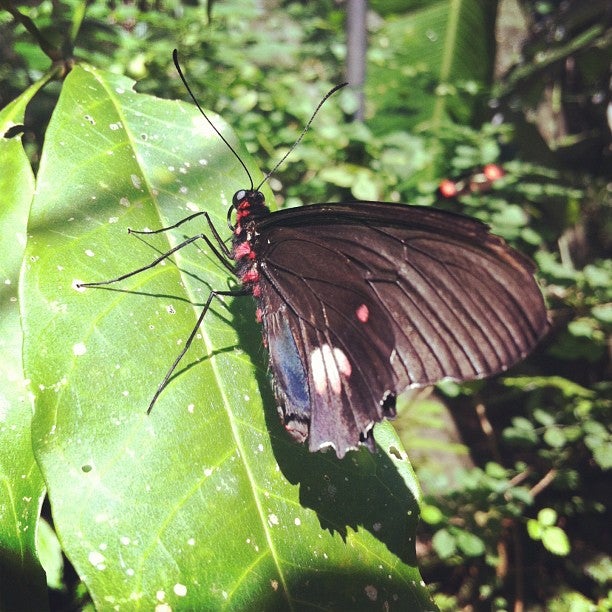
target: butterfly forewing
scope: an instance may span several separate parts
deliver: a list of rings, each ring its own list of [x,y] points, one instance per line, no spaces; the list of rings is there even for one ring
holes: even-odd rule
[[[394,396],[410,386],[428,385],[447,378],[462,381],[484,377],[507,369],[531,350],[547,327],[546,312],[531,262],[488,231],[487,226],[476,220],[430,208],[369,202],[342,204],[325,204],[274,213],[258,221],[253,246],[258,261],[260,304],[278,402],[288,429],[297,426],[296,439],[308,438],[311,451],[331,445],[340,457],[363,441],[370,445],[371,426],[386,416],[394,416]],[[295,392],[297,379],[307,383],[303,392]]]

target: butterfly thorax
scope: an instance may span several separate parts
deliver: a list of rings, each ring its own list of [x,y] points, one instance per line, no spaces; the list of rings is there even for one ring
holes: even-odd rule
[[[263,194],[257,190],[239,190],[233,197],[233,207],[236,211],[236,223],[233,230],[232,247],[232,257],[236,263],[236,273],[245,288],[258,297],[257,284],[259,280],[259,273],[257,269],[257,257],[254,245],[257,234],[257,223],[263,217],[267,216],[270,212],[265,202]]]

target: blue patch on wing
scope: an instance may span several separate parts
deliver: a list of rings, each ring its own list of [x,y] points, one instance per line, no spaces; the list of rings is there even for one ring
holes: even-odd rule
[[[281,315],[275,318],[274,324],[269,327],[274,330],[268,336],[268,348],[275,376],[275,383],[278,394],[283,396],[285,400],[284,413],[306,418],[310,418],[310,402],[307,375],[294,339],[286,319]]]

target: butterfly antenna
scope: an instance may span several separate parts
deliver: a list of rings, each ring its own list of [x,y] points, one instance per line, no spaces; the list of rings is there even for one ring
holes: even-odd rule
[[[304,127],[300,135],[294,143],[281,159],[276,164],[265,176],[256,189],[259,190],[263,184],[267,182],[269,179],[299,144],[310,127],[315,117],[323,105],[334,93],[349,84],[345,82],[334,87],[324,96],[312,114],[310,118]]]
[[[237,159],[245,171],[250,181],[251,189],[253,189],[253,180],[249,171],[245,164],[234,148],[217,128],[206,114],[198,102],[189,85],[180,67],[178,59],[178,53],[177,49],[173,49],[173,61],[179,75],[185,87],[196,106],[208,123]],[[333,91],[324,98],[319,107]]]

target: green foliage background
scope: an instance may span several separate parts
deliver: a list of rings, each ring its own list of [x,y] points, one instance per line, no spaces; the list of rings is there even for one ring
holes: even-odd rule
[[[609,136],[605,110],[610,35],[603,2],[566,4],[466,1],[371,3],[365,124],[350,122],[356,99],[347,89],[325,104],[311,131],[270,181],[279,206],[355,198],[443,205],[487,220],[494,230],[536,259],[551,312],[552,332],[530,359],[494,382],[442,386],[435,397],[406,405],[394,429],[388,424],[376,427],[379,454],[355,453],[341,463],[326,454],[310,454],[288,442],[273,410],[264,356],[248,299],[216,303],[185,363],[148,419],[143,413],[153,390],[195,322],[210,288],[230,288],[233,281],[204,246],[183,251],[173,261],[107,290],[76,291],[75,281],[106,279],[133,269],[203,228],[198,222],[144,242],[125,234],[126,228],[164,227],[197,210],[207,210],[221,229],[233,191],[249,185],[235,159],[189,104],[171,62],[171,49],[178,47],[184,69],[202,105],[242,154],[255,178],[283,156],[328,88],[341,81],[345,57],[343,8],[331,2],[259,4],[238,0],[198,5],[171,1],[160,5],[63,2],[22,5],[2,1],[0,19],[1,149],[2,297],[0,389],[0,533],[2,573],[15,588],[0,590],[1,609],[45,609],[48,583],[51,606],[139,609],[167,604],[176,609],[434,609],[417,566],[441,610],[473,605],[502,611],[519,602],[548,609],[608,609],[609,544],[602,536],[611,517],[605,480],[611,465],[608,334],[610,325]],[[469,193],[458,201],[435,202],[438,181],[489,163],[502,163],[507,174],[488,194]],[[50,501],[54,531],[39,516],[45,493]],[[420,481],[424,486],[416,562],[415,543]],[[79,578],[62,577],[62,551]],[[520,57],[509,42],[519,31],[523,39]],[[454,426],[462,444],[446,437]],[[401,443],[417,468],[416,480]],[[25,122],[23,137],[10,130]]]

